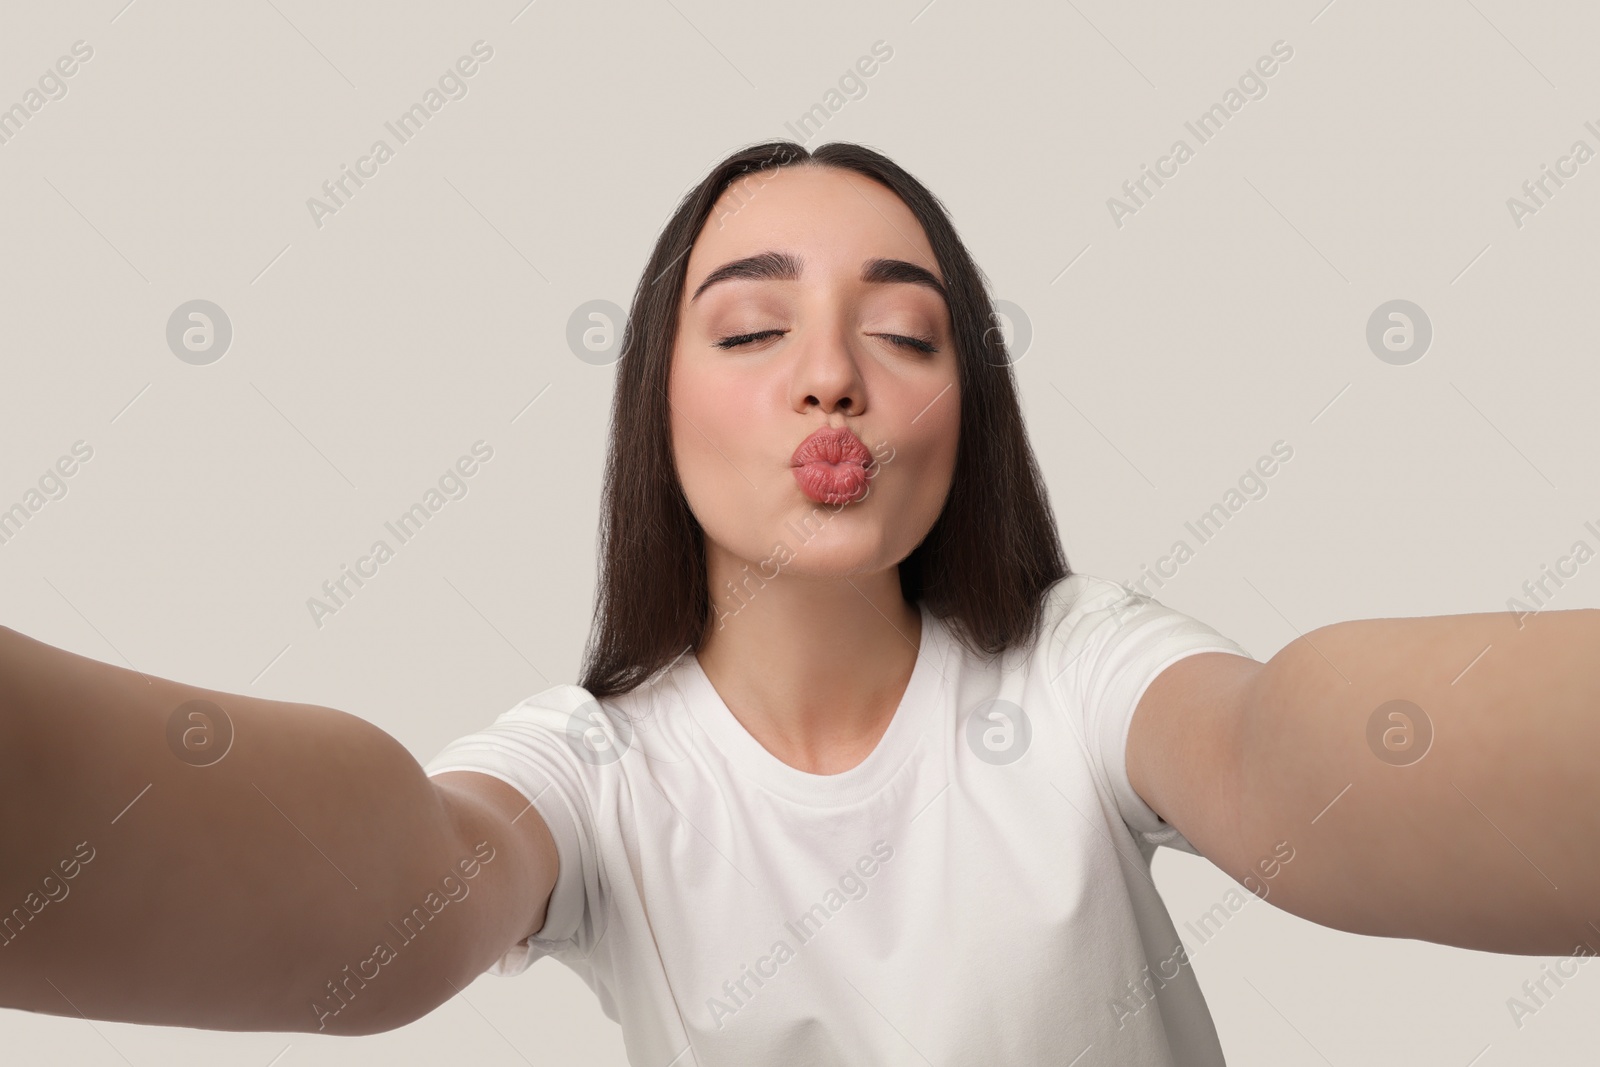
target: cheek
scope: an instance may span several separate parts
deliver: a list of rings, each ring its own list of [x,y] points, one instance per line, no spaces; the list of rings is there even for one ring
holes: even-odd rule
[[[880,517],[891,526],[910,526],[933,522],[948,491],[954,468],[955,446],[954,432],[924,416],[913,426],[904,426],[901,433],[888,439],[893,451],[886,449],[878,454],[879,473],[874,482],[873,492],[882,494]]]
[[[915,424],[919,432],[915,438],[906,441],[906,450],[916,463],[916,474],[907,505],[928,513],[920,517],[931,522],[941,508],[949,490],[955,467],[959,430],[959,410],[954,404],[947,411],[931,410]]]
[[[673,448],[679,475],[688,501],[702,524],[708,526],[738,498],[740,488],[749,488],[740,472],[759,483],[761,424],[756,398],[746,384],[726,375],[703,375],[687,371],[674,375],[669,391]]]
[[[960,397],[956,389],[935,383],[924,388],[919,396],[908,400],[907,414],[901,421],[903,434],[909,446],[917,450],[926,462],[953,465],[960,429]]]

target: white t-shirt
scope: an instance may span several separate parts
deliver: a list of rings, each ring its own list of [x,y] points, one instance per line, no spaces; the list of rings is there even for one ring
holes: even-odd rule
[[[488,973],[512,977],[549,954],[581,976],[621,1027],[630,1062],[649,1066],[1063,1064],[1214,1065],[1224,1062],[1210,1013],[1148,867],[1158,844],[1198,852],[1136,795],[1126,774],[1126,736],[1136,701],[1164,666],[1202,650],[1250,655],[1211,627],[1113,581],[1076,573],[1049,588],[1040,640],[988,663],[968,652],[924,606],[919,653],[906,692],[876,749],[858,766],[832,776],[807,773],[777,760],[739,724],[690,653],[630,693],[598,702],[577,685],[559,685],[517,704],[482,731],[454,740],[425,766],[428,773],[476,770],[514,785],[548,822],[561,866],[541,932],[509,948]]]

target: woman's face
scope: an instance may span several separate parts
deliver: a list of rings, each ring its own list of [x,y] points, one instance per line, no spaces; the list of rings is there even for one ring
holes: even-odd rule
[[[937,519],[952,481],[958,438],[960,398],[950,316],[932,250],[916,218],[892,191],[859,174],[831,168],[794,166],[736,181],[713,208],[690,253],[670,373],[671,431],[677,470],[690,508],[705,531],[711,579],[730,578],[745,564],[767,581],[777,576],[838,578],[890,569],[911,553]],[[850,429],[870,453],[869,480],[817,500],[801,488],[808,478],[813,492],[837,473],[826,465],[798,478],[791,462],[801,441],[822,427]],[[731,263],[763,254],[769,262],[788,256],[800,267],[796,278],[710,277]],[[880,265],[863,281],[863,271],[874,260],[900,261],[911,266]],[[915,281],[920,270],[940,288]]]

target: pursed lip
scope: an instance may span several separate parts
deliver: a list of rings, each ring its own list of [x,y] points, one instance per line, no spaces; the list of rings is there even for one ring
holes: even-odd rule
[[[844,427],[822,427],[812,433],[799,443],[791,458],[791,466],[799,467],[816,462],[835,464],[846,462],[858,463],[865,468],[871,468],[873,461],[872,454],[852,431]]]

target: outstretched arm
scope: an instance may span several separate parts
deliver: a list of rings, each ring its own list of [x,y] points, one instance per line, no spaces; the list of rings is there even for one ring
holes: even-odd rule
[[[1519,615],[1510,612],[1350,621],[1322,627],[1291,643],[1264,664],[1225,654],[1197,654],[1166,669],[1146,691],[1129,733],[1129,774],[1137,791],[1223,870],[1279,907],[1326,926],[1372,935],[1412,938],[1482,950],[1526,954],[1596,954],[1600,941],[1600,609]]]
[[[67,1016],[229,1030],[281,1030],[363,1034],[401,1026],[455,995],[512,943],[538,926],[554,876],[553,853],[529,846],[542,826],[533,812],[513,829],[506,807],[458,786],[438,787],[399,742],[365,720],[329,708],[238,696],[154,678],[66,652],[0,626],[0,1006]]]

